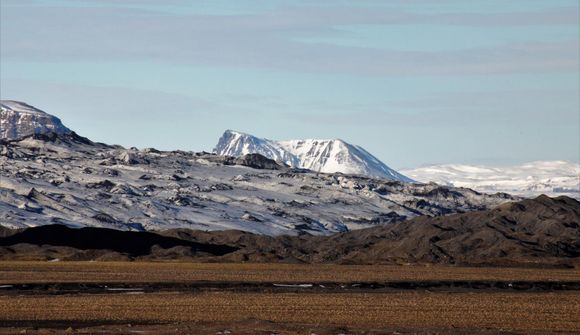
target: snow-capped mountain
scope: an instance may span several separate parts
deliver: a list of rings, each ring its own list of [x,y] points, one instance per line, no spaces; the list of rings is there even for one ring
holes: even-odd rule
[[[363,175],[407,182],[414,181],[390,168],[360,146],[353,145],[339,139],[327,140],[308,139],[302,140],[276,141],[260,138],[247,134],[230,130],[226,130],[219,140],[214,152],[220,155],[237,157],[251,153],[258,153],[293,167],[303,168],[318,172],[329,173],[342,172],[340,173]]]
[[[536,161],[517,166],[497,167],[450,164],[446,165],[436,165],[401,171],[406,175],[421,182],[433,182],[443,185],[471,188],[478,191],[490,193],[501,192],[526,196],[535,196],[541,194],[553,196],[564,195],[580,198],[580,164],[563,161]]]
[[[2,100],[0,103],[0,139],[6,139],[11,140],[34,134],[52,133],[61,134],[68,134],[72,131],[64,126],[60,119],[25,103],[11,100]]]
[[[90,226],[129,230],[162,230],[172,228],[215,230],[235,229],[270,235],[309,233],[314,234],[327,234],[398,222],[422,215],[436,216],[491,208],[516,198],[504,194],[486,195],[469,190],[431,184],[408,183],[364,176],[313,172],[281,165],[261,155],[253,154],[237,158],[212,154],[181,151],[161,151],[150,148],[141,150],[93,142],[64,127],[58,119],[25,104],[8,101],[2,105],[4,118],[3,129],[18,129],[23,136],[25,130],[34,135],[9,141],[0,141],[0,226],[19,228],[58,223],[74,227]],[[388,173],[388,168],[362,149],[339,141],[301,141],[275,142],[247,136],[242,140],[242,134],[227,131],[220,143],[227,151],[259,150],[267,156],[273,155],[289,163],[303,161],[310,166],[323,171],[342,162],[368,171]],[[57,131],[41,135],[35,134],[38,127],[43,131],[48,129]],[[25,118],[25,114],[45,119]],[[23,124],[30,128],[20,130]]]

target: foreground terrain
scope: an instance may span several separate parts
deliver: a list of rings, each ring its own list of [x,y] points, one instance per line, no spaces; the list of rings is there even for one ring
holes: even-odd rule
[[[122,283],[183,283],[199,281],[246,282],[279,282],[283,283],[328,282],[346,283],[351,282],[422,281],[472,281],[476,280],[491,281],[580,281],[580,268],[562,269],[509,268],[503,267],[460,267],[427,265],[423,266],[359,265],[343,265],[319,264],[315,265],[268,263],[200,263],[178,262],[54,262],[2,261],[0,269],[0,285],[23,283]]]
[[[442,332],[451,333],[574,333],[580,330],[580,271],[576,269],[553,269],[471,268],[432,266],[373,266],[266,264],[228,264],[117,262],[2,262],[0,269],[0,333],[56,333],[65,331],[71,333],[191,333],[214,334],[324,334],[357,333],[374,334]]]
[[[0,296],[0,311],[6,333],[26,329],[27,333],[44,332],[48,330],[73,332],[182,333],[198,333],[215,334],[219,332],[238,334],[271,334],[276,331],[285,334],[315,334],[367,333],[384,334],[396,332],[408,333],[425,332],[484,333],[511,332],[522,333],[577,332],[580,328],[580,318],[578,314],[580,293],[532,293],[528,294],[512,293],[438,293],[416,292],[378,293],[371,294],[355,293],[321,294],[315,293],[254,293],[232,292],[205,292],[201,293],[174,293],[81,295],[43,295],[11,297]],[[35,325],[36,329],[31,329],[25,325]]]

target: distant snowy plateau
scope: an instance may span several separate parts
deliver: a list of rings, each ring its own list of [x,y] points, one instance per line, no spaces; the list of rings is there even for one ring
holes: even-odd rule
[[[214,153],[139,149],[96,143],[78,135],[63,125],[58,118],[23,103],[2,100],[0,119],[0,224],[12,228],[59,223],[71,226],[91,226],[130,230],[159,230],[173,228],[212,230],[236,229],[271,235],[308,233],[313,234],[326,234],[400,221],[422,215],[434,216],[492,208],[500,204],[517,198],[504,193],[484,194],[467,189],[446,185],[416,183],[388,167],[363,149],[340,140],[304,140],[275,142],[228,130],[222,137]],[[423,176],[412,171],[406,175],[423,182]],[[570,175],[551,176],[552,180]]]
[[[406,175],[420,182],[433,182],[443,185],[471,188],[480,192],[492,193],[503,192],[528,197],[532,197],[544,194],[551,196],[557,196],[564,195],[575,198],[580,199],[580,164],[563,161],[538,161],[515,166],[495,167],[451,164],[447,165],[437,165],[401,171]]]

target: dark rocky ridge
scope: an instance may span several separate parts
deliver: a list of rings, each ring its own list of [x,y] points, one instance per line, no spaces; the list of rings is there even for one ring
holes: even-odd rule
[[[408,221],[377,227],[326,236],[315,236],[309,235],[272,237],[239,231],[225,231],[207,232],[183,229],[168,230],[160,234],[180,240],[193,242],[205,245],[226,245],[237,249],[220,256],[212,256],[197,254],[194,249],[182,246],[167,250],[156,247],[139,259],[184,259],[227,262],[285,262],[359,264],[388,264],[421,263],[468,265],[521,266],[580,266],[580,202],[567,197],[551,198],[542,195],[540,197],[502,205],[494,209],[439,217],[419,217]],[[47,259],[59,255],[47,251],[49,247],[29,247],[21,245],[0,248],[0,259],[26,258],[27,253],[33,258]],[[20,240],[27,231],[63,229],[50,226],[41,228],[32,228],[7,238],[0,238],[0,244],[5,246]],[[68,249],[62,253],[71,259],[89,259],[95,254],[75,252]],[[103,256],[104,244],[98,255]],[[72,242],[64,245],[74,247]]]
[[[247,154],[234,160],[235,164],[249,167],[257,169],[262,169],[277,170],[281,169],[285,165],[279,164],[275,161],[264,156],[260,154]]]
[[[130,257],[136,257],[150,254],[152,247],[156,246],[163,249],[168,249],[176,247],[186,247],[194,254],[221,256],[239,250],[235,247],[194,242],[148,232],[138,232],[122,231],[104,228],[94,228],[90,227],[78,229],[72,229],[62,225],[47,225],[26,229],[21,232],[0,238],[0,246],[8,246],[20,244],[29,244],[41,246],[66,247],[81,250],[107,250],[124,254]]]

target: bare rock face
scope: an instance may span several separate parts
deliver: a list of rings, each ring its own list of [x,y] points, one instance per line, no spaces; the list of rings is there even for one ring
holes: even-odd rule
[[[46,134],[50,133],[63,134],[69,134],[73,132],[63,125],[60,119],[25,103],[16,101],[6,100],[0,101],[0,139],[10,140],[17,139],[36,134]]]

